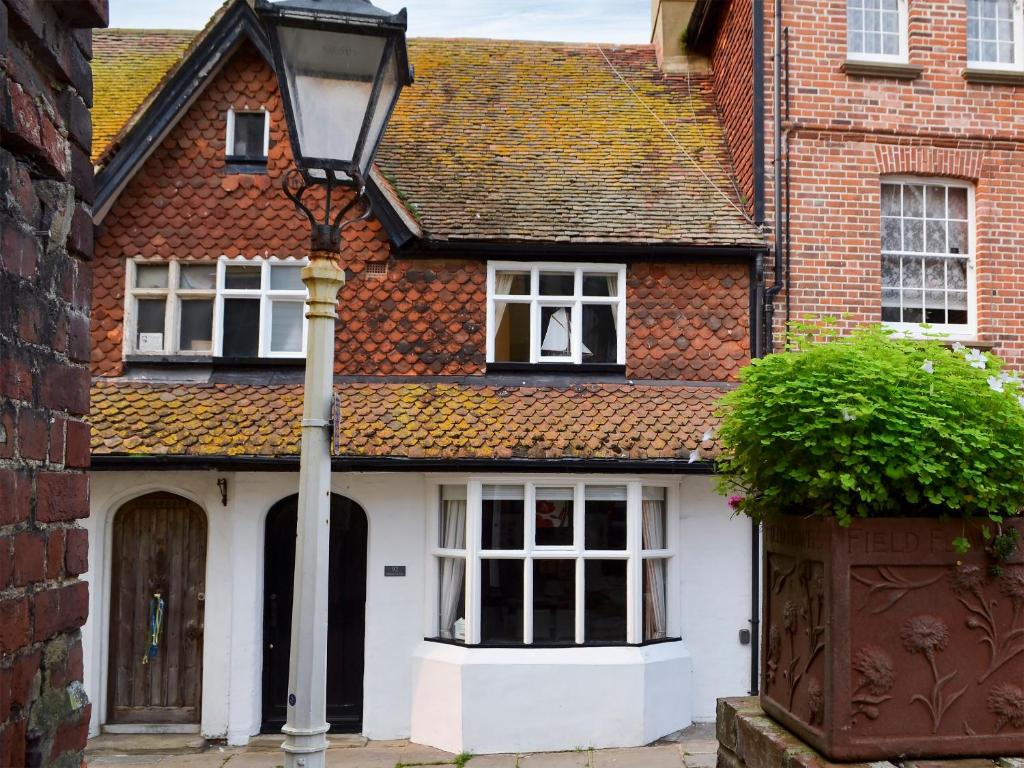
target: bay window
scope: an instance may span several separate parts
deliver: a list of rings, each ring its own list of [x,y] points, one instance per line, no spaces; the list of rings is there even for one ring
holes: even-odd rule
[[[967,47],[969,68],[1024,71],[1024,57],[1021,50],[1024,45],[1024,17],[1021,0],[967,0]]]
[[[434,638],[470,644],[553,646],[588,644],[635,644],[668,638],[667,591],[671,558],[665,488],[636,482],[555,481],[517,483],[472,481],[467,485],[441,487],[433,553],[437,577],[435,624],[429,631]]]
[[[174,356],[213,356],[231,358],[304,357],[306,290],[300,275],[304,262],[273,259],[221,260],[214,262],[165,261],[161,262],[128,261],[127,282],[125,352],[129,354]]]
[[[578,365],[594,364],[623,365],[625,358],[625,267],[621,265],[605,265],[493,263],[488,266],[487,345],[487,361],[493,363],[554,363]]]
[[[973,214],[973,189],[965,183],[938,179],[887,179],[881,185],[882,321],[897,330],[920,331],[920,324],[928,324],[935,331],[968,338],[974,333]]]

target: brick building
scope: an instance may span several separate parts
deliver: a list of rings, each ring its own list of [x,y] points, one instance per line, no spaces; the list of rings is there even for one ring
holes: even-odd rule
[[[106,24],[106,0],[77,0],[58,3],[35,3],[6,0],[0,4],[0,216],[0,766],[79,766],[91,710],[83,685],[83,656],[79,630],[88,611],[87,584],[77,577],[87,569],[86,530],[76,522],[88,514],[89,427],[84,421],[89,405],[89,320],[91,281],[93,177],[90,161],[92,80],[90,70],[91,28]]]
[[[459,753],[643,744],[715,713],[715,696],[750,689],[751,525],[733,518],[712,477],[714,404],[752,354],[757,262],[764,257],[764,237],[743,209],[709,74],[673,71],[662,47],[592,45],[429,39],[409,41],[417,83],[402,94],[369,182],[375,217],[346,231],[336,339],[333,543],[328,716],[333,727],[377,738],[410,737]],[[90,580],[96,585],[86,636],[86,681],[94,702],[92,730],[174,728],[241,743],[284,722],[303,356],[302,286],[295,276],[308,248],[308,227],[278,188],[291,162],[279,96],[263,38],[246,1],[227,2],[202,32],[113,31],[96,36],[97,241],[92,320],[93,442]],[[150,620],[162,610],[164,631],[154,639]]]
[[[688,29],[687,45],[708,55],[737,172],[755,218],[763,218],[779,243],[781,290],[773,301],[777,344],[788,320],[833,314],[846,326],[882,322],[915,335],[923,322],[954,339],[990,348],[1018,369],[1024,362],[1024,260],[1024,220],[1017,214],[1024,200],[1019,181],[1024,171],[1024,22],[1020,3],[1012,0],[885,0],[881,2],[732,0],[728,2],[698,2]],[[775,185],[774,75],[778,49],[779,184]],[[774,18],[781,12],[777,45]],[[781,205],[772,204],[776,185]]]

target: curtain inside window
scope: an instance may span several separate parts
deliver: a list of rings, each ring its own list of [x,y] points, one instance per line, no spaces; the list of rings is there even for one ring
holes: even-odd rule
[[[465,559],[461,558],[444,558],[442,562],[441,577],[440,620],[440,637],[448,639],[464,639],[455,637],[455,624],[462,617],[458,616],[464,588]],[[442,505],[442,518],[443,522],[441,547],[449,549],[463,549],[465,545],[466,513],[466,500],[443,500]]]
[[[664,559],[644,559],[644,566],[647,588],[644,595],[644,639],[648,640],[665,638],[667,631],[666,619],[665,564]],[[642,504],[642,527],[643,549],[648,550],[664,549],[666,545],[664,517],[664,502],[660,500],[645,500]]]
[[[607,277],[608,291],[608,296],[617,296],[618,276],[616,275],[610,275]],[[611,308],[611,312],[613,327],[618,333],[617,321],[618,323],[618,315],[617,306],[613,305]]]
[[[495,295],[507,295],[511,289],[515,275],[514,273],[497,273],[495,277]],[[495,313],[494,334],[500,326],[507,306],[506,302],[496,303],[495,309]]]

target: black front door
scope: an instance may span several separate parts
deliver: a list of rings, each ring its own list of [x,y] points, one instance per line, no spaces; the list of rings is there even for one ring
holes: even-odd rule
[[[366,566],[367,522],[363,509],[347,498],[332,495],[331,508],[330,573],[328,628],[327,697],[327,719],[333,732],[359,732],[362,727],[364,644],[364,615]],[[285,724],[289,665],[289,656],[297,519],[297,495],[279,501],[269,512],[266,520],[264,601],[263,692],[262,731],[277,732]]]

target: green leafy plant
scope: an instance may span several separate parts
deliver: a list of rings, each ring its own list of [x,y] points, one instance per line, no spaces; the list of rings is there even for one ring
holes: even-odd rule
[[[1024,391],[1018,376],[1003,371],[1001,361],[993,355],[935,339],[907,340],[875,327],[837,338],[828,327],[803,327],[787,351],[756,360],[740,373],[740,386],[721,399],[718,438],[724,452],[718,463],[721,489],[735,509],[757,519],[785,513],[832,515],[845,526],[857,517],[922,515],[984,517],[999,525],[1005,516],[1019,514],[1024,500]],[[962,550],[969,546],[966,536],[954,543]]]

